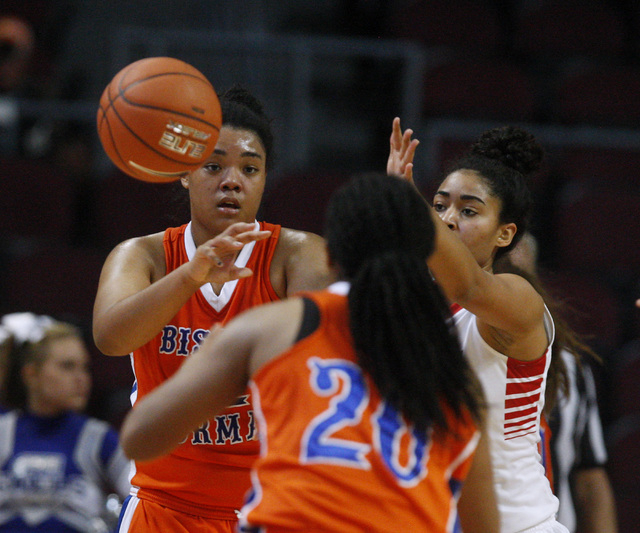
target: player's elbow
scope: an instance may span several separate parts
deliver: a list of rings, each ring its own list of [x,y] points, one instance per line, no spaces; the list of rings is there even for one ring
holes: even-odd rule
[[[104,327],[98,322],[94,322],[93,329],[93,336],[94,344],[101,353],[108,356],[121,356],[128,355],[132,350],[128,349],[121,340],[118,335],[115,335],[112,328]]]
[[[126,457],[132,460],[139,461],[148,461],[157,457],[162,454],[154,448],[154,439],[149,439],[143,430],[140,429],[140,425],[136,419],[139,418],[136,414],[135,409],[132,409],[127,416],[120,431],[120,445]]]
[[[126,457],[137,462],[144,462],[154,460],[168,454],[181,443],[180,441],[166,436],[167,432],[159,433],[143,422],[128,423],[126,419],[120,433],[120,445]],[[135,412],[134,408],[131,413]]]
[[[152,453],[147,446],[144,445],[141,438],[130,435],[123,432],[121,435],[120,442],[123,452],[128,459],[140,462],[148,461],[153,459],[158,455]]]

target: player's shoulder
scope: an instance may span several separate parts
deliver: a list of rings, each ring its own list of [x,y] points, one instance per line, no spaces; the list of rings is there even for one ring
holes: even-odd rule
[[[279,242],[279,246],[285,247],[292,251],[312,247],[324,246],[324,239],[320,236],[311,232],[282,227],[280,233]]]
[[[105,269],[121,268],[126,265],[134,265],[145,266],[157,275],[163,275],[165,260],[165,253],[163,243],[163,232],[131,238],[121,242],[112,249],[105,263]]]
[[[138,236],[127,239],[116,245],[112,253],[125,254],[147,254],[154,256],[159,253],[163,253],[163,244],[164,232],[160,232],[142,236]]]
[[[314,233],[286,228],[282,228],[277,247],[276,247],[274,260],[276,263],[280,262],[295,268],[299,267],[316,277],[319,268],[323,273],[327,266],[327,250],[325,240],[320,236]],[[309,289],[321,287],[314,284]],[[327,283],[323,282],[322,287]]]
[[[316,234],[309,232],[287,228],[282,229],[273,257],[270,272],[271,282],[274,288],[281,298],[287,295],[291,295],[302,290],[317,290],[325,287],[334,279],[328,265],[327,250],[324,239]]]

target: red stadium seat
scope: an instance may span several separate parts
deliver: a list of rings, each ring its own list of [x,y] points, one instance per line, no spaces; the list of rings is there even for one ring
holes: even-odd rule
[[[638,482],[640,478],[640,414],[633,414],[617,419],[607,431],[607,445],[609,453],[608,471],[614,492],[616,501],[618,518],[618,531],[623,532],[630,532],[637,531],[640,523],[640,486]]]
[[[555,220],[557,251],[557,257],[561,267],[572,270],[584,270],[603,273],[615,273],[619,275],[630,275],[640,270],[640,227],[637,216],[637,207],[640,203],[640,191],[611,187],[607,185],[592,188],[581,186],[572,187],[570,183],[561,194]]]
[[[516,16],[514,24],[514,47],[516,52],[529,59],[537,60],[556,59],[565,59],[578,56],[615,58],[623,55],[626,44],[626,27],[621,14],[604,1],[590,0],[545,0],[541,2],[534,2],[522,9]]]
[[[470,118],[477,119],[522,121],[532,119],[536,111],[536,92],[535,85],[529,74],[516,64],[510,61],[493,59],[477,60],[457,58],[437,65],[426,71],[423,86],[423,115],[426,119],[435,117]]]
[[[596,148],[588,146],[565,147],[558,155],[554,168],[555,173],[564,181],[583,184],[589,187],[595,187],[602,186],[620,188],[632,188],[637,186],[640,166],[640,149]]]
[[[613,127],[636,127],[640,121],[640,102],[637,96],[640,92],[640,67],[590,64],[584,67],[566,71],[560,76],[552,106],[552,112],[558,121],[568,124],[584,124]]]
[[[578,271],[566,270],[555,270],[551,272],[541,272],[541,277],[548,287],[552,295],[565,304],[566,310],[563,317],[573,329],[585,339],[600,355],[604,356],[618,347],[622,337],[621,304],[618,299],[617,293],[597,276]]]
[[[389,29],[389,37],[417,41],[428,47],[446,47],[475,55],[491,56],[499,52],[503,45],[502,29],[494,5],[490,2],[479,2],[471,0],[414,0],[416,1],[393,4],[387,25]]]
[[[611,405],[614,417],[620,417],[634,413],[640,415],[640,388],[638,385],[640,382],[640,337],[626,343],[614,356],[611,371],[611,394],[612,398]]]

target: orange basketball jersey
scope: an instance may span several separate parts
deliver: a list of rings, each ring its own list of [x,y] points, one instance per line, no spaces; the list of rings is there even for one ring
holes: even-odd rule
[[[236,520],[236,514],[250,485],[249,470],[259,451],[259,446],[249,392],[235,402],[235,404],[188,436],[184,443],[168,455],[150,462],[137,462],[132,480],[133,494],[176,510],[200,516],[226,520]],[[142,397],[172,375],[207,335],[213,324],[220,322],[225,323],[246,309],[279,299],[270,283],[269,270],[280,232],[280,226],[260,222],[260,230],[272,230],[270,238],[244,246],[235,264],[244,264],[253,271],[253,275],[224,285],[220,295],[216,296],[208,284],[196,292],[157,336],[132,354],[132,363],[136,380],[132,401]],[[186,262],[195,251],[189,225],[166,229],[164,240],[167,274]]]
[[[384,402],[370,380],[358,366],[349,329],[346,296],[338,294],[340,283],[325,291],[305,295],[315,302],[320,312],[319,326],[314,332],[268,363],[255,374],[250,384],[262,441],[261,458],[256,462],[252,475],[253,488],[242,511],[241,531],[387,532],[410,531],[451,532],[457,527],[456,501],[462,482],[466,476],[479,438],[479,432],[468,415],[462,423],[447,412],[448,420],[460,438],[430,430],[421,434],[406,425],[396,411]]]

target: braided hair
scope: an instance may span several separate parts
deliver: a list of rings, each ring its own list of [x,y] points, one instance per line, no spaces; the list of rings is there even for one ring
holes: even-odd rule
[[[443,402],[460,418],[467,408],[475,420],[480,418],[479,392],[466,359],[463,355],[453,328],[449,306],[427,268],[426,260],[433,250],[435,229],[426,202],[414,187],[402,179],[381,174],[362,174],[354,177],[334,193],[326,217],[326,235],[330,257],[340,268],[342,277],[352,283],[348,298],[350,326],[360,366],[370,375],[381,395],[419,431],[433,425],[448,429]]]

